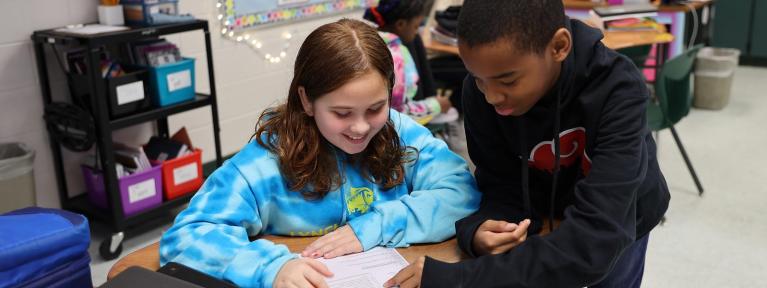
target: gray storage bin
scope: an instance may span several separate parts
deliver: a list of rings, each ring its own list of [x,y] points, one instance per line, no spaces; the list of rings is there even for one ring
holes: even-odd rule
[[[35,205],[36,201],[35,192],[35,186],[33,170],[34,151],[30,149],[25,145],[21,143],[0,143],[0,213],[3,213],[14,210]]]
[[[693,106],[697,108],[717,110],[723,109],[729,102],[735,69],[738,65],[740,51],[736,49],[706,47],[701,49],[697,55],[695,66],[695,76],[694,97]]]

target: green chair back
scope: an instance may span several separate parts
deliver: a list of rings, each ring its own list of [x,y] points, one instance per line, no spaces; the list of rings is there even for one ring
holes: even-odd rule
[[[690,78],[697,52],[704,45],[700,44],[690,49],[678,56],[665,62],[662,67],[654,86],[656,98],[651,100],[648,106],[648,124],[652,130],[659,130],[664,129],[678,122],[689,113],[692,102],[692,91]]]
[[[641,45],[639,46],[634,46],[626,48],[615,50],[619,53],[628,57],[635,65],[637,67],[641,70],[645,65],[645,63],[652,49],[652,45]]]

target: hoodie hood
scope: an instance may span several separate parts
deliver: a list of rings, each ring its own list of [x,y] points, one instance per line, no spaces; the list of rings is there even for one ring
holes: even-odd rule
[[[559,95],[560,108],[565,109],[584,87],[594,65],[593,61],[593,57],[596,50],[595,46],[600,45],[603,38],[602,32],[598,29],[589,26],[578,20],[568,19],[565,23],[565,28],[572,34],[572,47],[570,53],[563,62],[559,77],[555,83],[546,94],[534,107],[546,108],[549,109],[554,105],[554,100]]]

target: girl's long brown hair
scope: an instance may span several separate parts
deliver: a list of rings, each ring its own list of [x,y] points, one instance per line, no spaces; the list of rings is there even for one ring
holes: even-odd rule
[[[318,199],[324,197],[328,192],[339,188],[343,178],[339,171],[335,149],[320,133],[313,118],[304,112],[298,91],[298,87],[304,87],[307,96],[311,102],[355,79],[371,71],[377,71],[384,79],[390,94],[394,81],[392,57],[386,45],[374,28],[360,21],[347,19],[323,25],[312,32],[306,39],[299,50],[294,68],[294,74],[286,103],[263,112],[259,119],[254,136],[257,142],[278,156],[280,169],[283,175],[287,179],[290,190],[301,192],[305,199]],[[358,167],[366,177],[384,189],[392,188],[404,181],[404,164],[412,159],[413,154],[412,147],[403,147],[390,118],[383,128],[374,136],[364,151],[348,158],[350,164]]]

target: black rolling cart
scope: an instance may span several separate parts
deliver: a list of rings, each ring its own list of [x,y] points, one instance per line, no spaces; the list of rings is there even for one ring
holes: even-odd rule
[[[207,21],[197,20],[189,22],[139,28],[120,31],[86,35],[75,34],[58,31],[54,29],[34,32],[32,36],[43,103],[47,107],[53,103],[49,70],[57,59],[48,59],[51,51],[59,54],[54,45],[81,46],[85,49],[85,65],[88,71],[101,71],[100,56],[104,47],[113,47],[136,41],[159,38],[160,36],[189,31],[202,30],[204,35],[208,78],[210,90],[209,94],[194,92],[194,99],[160,107],[147,107],[132,113],[112,113],[121,111],[113,109],[109,93],[111,83],[104,80],[101,73],[88,73],[82,76],[86,84],[84,90],[88,92],[85,103],[93,119],[93,127],[95,134],[95,146],[99,157],[100,167],[115,167],[115,144],[112,139],[112,132],[119,129],[143,123],[155,121],[158,135],[169,137],[167,116],[210,105],[217,167],[222,164],[222,160],[215,85],[209,28]],[[88,200],[87,193],[73,197],[69,196],[62,154],[62,144],[54,137],[50,137],[51,146],[58,189],[62,208],[84,214],[91,220],[99,220],[107,224],[112,230],[100,245],[100,255],[107,260],[117,258],[122,251],[122,244],[127,228],[141,230],[143,226],[167,215],[171,210],[187,203],[195,193],[190,193],[164,202],[154,207],[131,214],[124,213],[116,169],[103,169],[103,182],[106,199],[110,209],[101,209],[96,207]]]

